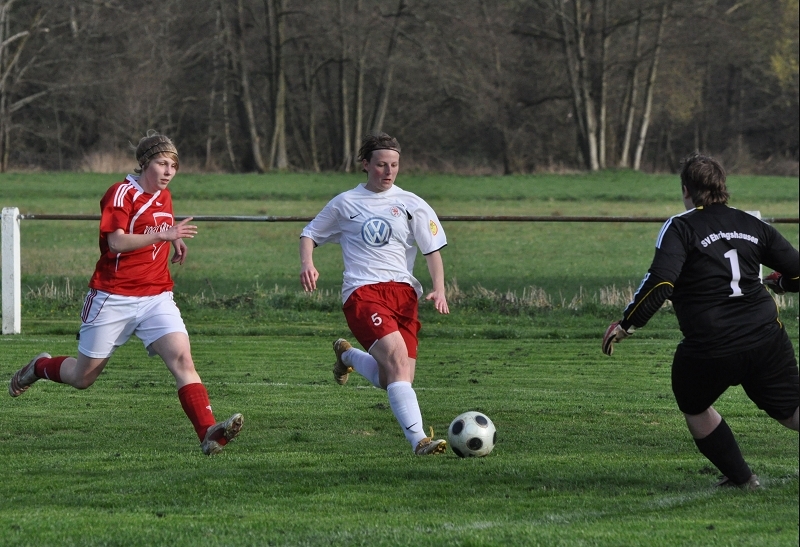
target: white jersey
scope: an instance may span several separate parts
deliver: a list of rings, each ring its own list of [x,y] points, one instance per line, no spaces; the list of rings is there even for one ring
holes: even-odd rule
[[[421,198],[396,186],[378,194],[366,189],[364,183],[333,198],[303,230],[300,237],[310,237],[318,246],[327,243],[339,243],[342,247],[344,267],[342,294],[343,303],[358,288],[364,285],[393,281],[410,284],[421,298],[423,293],[421,284],[412,274],[418,248],[425,255],[438,251],[447,244],[445,233],[433,209]]]

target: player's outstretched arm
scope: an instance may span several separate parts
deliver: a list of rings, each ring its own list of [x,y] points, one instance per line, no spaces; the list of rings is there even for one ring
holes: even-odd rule
[[[619,321],[611,323],[603,337],[602,348],[603,353],[610,356],[613,352],[615,343],[619,342],[634,332],[634,329],[643,327],[673,293],[674,282],[680,275],[686,255],[685,230],[679,228],[670,220],[664,225],[650,268],[638,288],[632,300],[623,312],[623,318]]]
[[[113,232],[107,234],[107,238],[110,250],[115,253],[121,253],[133,251],[144,247],[166,241],[173,242],[180,239],[189,238],[193,238],[197,232],[197,226],[187,224],[193,217],[188,217],[168,229],[164,231],[145,234],[127,234],[120,228]]]
[[[313,259],[313,251],[315,244],[313,240],[307,237],[301,237],[299,250],[301,263],[300,280],[301,285],[306,292],[313,292],[316,288],[316,282],[319,277],[319,273],[314,266]]]
[[[796,277],[791,280],[779,272],[773,272],[763,280],[763,284],[770,289],[776,294],[783,294],[787,292],[797,292],[800,287],[800,278]]]
[[[449,307],[445,295],[444,268],[442,259],[439,251],[435,251],[425,256],[427,263],[428,269],[432,279],[433,289],[425,298],[427,300],[432,300],[437,311],[443,314],[449,314]]]
[[[612,323],[607,329],[603,337],[602,348],[603,353],[610,356],[614,350],[614,344],[621,341],[634,332],[636,328],[644,326],[654,314],[672,294],[673,286],[671,282],[662,280],[648,273],[634,296],[633,300],[627,307],[623,313],[623,319]]]
[[[763,284],[770,289],[776,294],[783,294],[786,292],[781,285],[781,281],[782,275],[778,272],[773,272],[763,280]]]
[[[175,239],[172,243],[174,249],[174,253],[171,262],[174,263],[183,264],[186,258],[188,252],[188,248],[185,243],[182,239]]]
[[[602,343],[602,350],[604,354],[611,356],[614,350],[614,343],[620,342],[625,338],[632,334],[635,329],[632,325],[627,330],[621,327],[619,321],[615,321],[610,324],[604,335]]]

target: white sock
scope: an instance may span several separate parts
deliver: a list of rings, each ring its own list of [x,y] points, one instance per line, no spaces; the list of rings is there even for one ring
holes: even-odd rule
[[[370,354],[356,348],[352,348],[342,354],[342,361],[346,364],[353,367],[355,371],[362,375],[376,387],[381,388],[379,377],[379,368],[377,362]]]
[[[416,395],[412,387],[410,382],[398,381],[392,383],[387,386],[387,390],[390,406],[404,433],[407,439],[411,444],[413,450],[422,439],[426,437],[424,432],[421,414]]]

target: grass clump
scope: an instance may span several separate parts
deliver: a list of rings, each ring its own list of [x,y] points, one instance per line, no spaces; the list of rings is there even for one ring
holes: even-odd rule
[[[633,298],[636,289],[631,285],[620,288],[614,285],[603,287],[590,293],[579,286],[577,293],[569,299],[549,293],[540,287],[530,286],[518,291],[491,290],[479,285],[463,290],[455,280],[446,284],[446,295],[453,313],[482,315],[488,313],[503,316],[537,316],[544,312],[561,311],[576,316],[584,315],[605,317],[609,313],[619,314]],[[175,293],[175,299],[184,314],[189,316],[193,313],[215,311],[248,314],[252,317],[270,311],[335,313],[340,311],[342,306],[340,292],[327,289],[311,293],[286,289],[276,285],[270,290],[256,285],[250,289],[231,294],[209,294],[203,291],[193,294]],[[31,319],[57,311],[64,312],[75,311],[83,302],[84,292],[76,290],[68,277],[61,283],[50,280],[37,287],[28,287],[24,295],[25,310]],[[791,294],[773,295],[777,306],[787,316],[797,315],[797,296]],[[420,308],[423,315],[428,311],[425,302],[421,301]],[[671,303],[667,300],[662,309],[671,310]]]

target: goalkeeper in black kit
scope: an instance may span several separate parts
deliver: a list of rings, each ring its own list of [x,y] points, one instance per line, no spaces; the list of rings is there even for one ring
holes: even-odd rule
[[[761,488],[760,481],[745,461],[731,429],[712,405],[731,386],[741,384],[749,398],[762,410],[786,427],[797,431],[800,396],[797,362],[791,342],[779,318],[776,304],[765,286],[778,293],[799,291],[800,257],[797,250],[773,227],[747,213],[727,206],[728,194],[724,169],[719,162],[709,156],[695,155],[686,160],[681,171],[683,198],[687,211],[671,218],[664,224],[657,238],[655,255],[650,268],[620,320],[608,326],[601,349],[610,356],[615,345],[645,324],[667,299],[671,300],[684,338],[677,347],[672,364],[672,389],[697,448],[724,474],[717,486],[738,486],[752,490]],[[761,263],[775,271],[762,282],[759,277]]]

